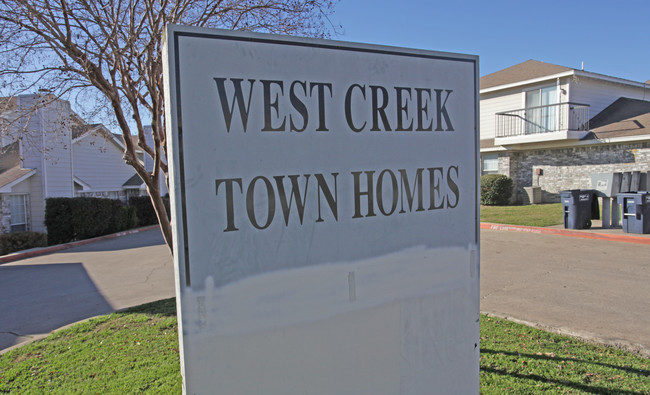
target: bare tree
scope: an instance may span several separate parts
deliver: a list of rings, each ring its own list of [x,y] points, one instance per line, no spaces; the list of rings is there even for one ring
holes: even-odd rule
[[[33,0],[2,0],[0,7],[0,92],[7,97],[44,88],[48,90],[50,99],[73,98],[77,106],[85,111],[84,115],[96,117],[103,115],[113,120],[123,136],[125,146],[124,159],[144,181],[168,246],[172,251],[172,232],[159,187],[161,177],[168,181],[164,122],[161,39],[166,24],[175,24],[323,37],[330,31],[327,19],[333,8],[333,0]],[[138,148],[153,159],[153,170],[149,172],[137,158]]]

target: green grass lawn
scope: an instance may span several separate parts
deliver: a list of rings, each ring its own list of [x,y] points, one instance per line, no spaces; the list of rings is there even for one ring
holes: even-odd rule
[[[0,356],[0,393],[84,393],[119,394],[136,393],[177,394],[181,392],[181,382],[175,306],[174,299],[169,299],[87,321],[58,332],[43,340],[22,347]],[[490,394],[519,393],[603,393],[650,394],[650,360],[612,348],[590,344],[499,319],[481,317],[481,393]]]
[[[539,226],[542,227],[563,224],[563,211],[561,202],[554,204],[548,204],[517,206],[481,206],[481,210],[480,221],[483,222],[514,225]]]

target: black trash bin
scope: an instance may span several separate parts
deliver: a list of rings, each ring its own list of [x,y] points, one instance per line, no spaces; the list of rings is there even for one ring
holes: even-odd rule
[[[563,205],[564,221],[564,229],[589,229],[591,226],[591,219],[599,219],[599,212],[598,201],[594,190],[568,190],[560,192],[561,201]]]
[[[617,194],[617,203],[622,207],[622,228],[625,233],[650,234],[650,192],[646,191],[640,191],[642,192],[630,193],[621,193]]]

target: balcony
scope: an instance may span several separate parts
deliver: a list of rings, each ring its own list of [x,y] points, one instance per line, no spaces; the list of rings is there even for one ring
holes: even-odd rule
[[[508,145],[582,139],[589,131],[589,105],[573,103],[555,104],[496,113],[495,145]]]

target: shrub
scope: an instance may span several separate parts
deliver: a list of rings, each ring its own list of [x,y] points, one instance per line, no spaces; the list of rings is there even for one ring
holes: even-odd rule
[[[481,177],[481,204],[486,205],[507,205],[512,195],[512,191],[513,183],[512,179],[504,175],[498,174],[489,174]]]
[[[52,245],[59,244],[74,240],[75,234],[72,222],[72,199],[68,198],[46,198],[45,220],[45,224],[48,231],[47,234],[47,239],[48,245]]]
[[[47,236],[45,233],[35,232],[17,232],[8,234],[0,235],[0,255],[5,255],[14,252],[37,247],[43,247],[47,246]]]
[[[137,211],[136,207],[130,206],[125,206],[121,208],[120,226],[120,230],[125,230],[135,228],[138,224]]]
[[[77,198],[51,198],[46,200],[46,214],[45,223],[48,230],[48,245],[64,243],[75,240],[80,240],[116,232],[125,229],[124,226],[129,226],[133,224],[133,210],[129,209],[125,212],[122,204],[119,200],[83,197]]]
[[[136,208],[137,218],[137,226],[141,226],[154,225],[158,223],[158,220],[154,209],[150,199],[148,196],[140,196],[138,197],[131,197],[129,200],[129,206],[132,206]],[[165,206],[168,216],[170,212],[169,197],[163,197],[163,202]]]

